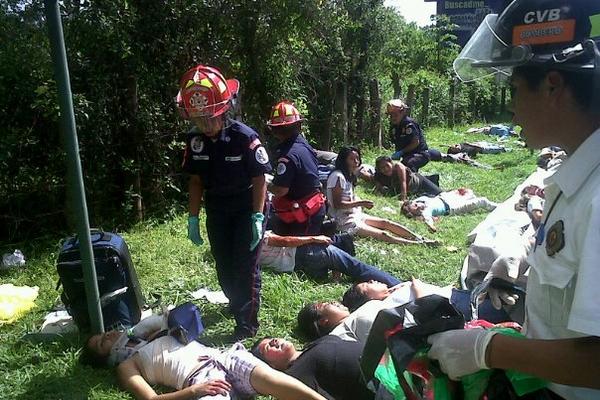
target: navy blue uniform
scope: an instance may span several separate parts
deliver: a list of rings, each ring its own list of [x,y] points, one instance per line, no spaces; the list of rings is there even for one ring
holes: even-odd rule
[[[392,127],[393,133],[393,138],[396,152],[402,150],[411,143],[416,138],[418,139],[419,143],[415,149],[409,152],[404,153],[401,162],[413,171],[416,172],[423,166],[429,162],[429,158],[428,147],[421,129],[418,123],[411,118],[406,116],[402,120],[399,125]]]
[[[229,121],[230,125],[222,130],[219,136],[214,140],[205,136],[194,128],[188,133],[183,168],[190,174],[199,175],[203,184],[206,215],[206,225],[212,253],[215,259],[219,284],[230,301],[230,308],[236,320],[236,333],[245,334],[255,334],[258,327],[258,313],[261,282],[260,271],[257,261],[261,246],[257,246],[253,251],[249,250],[252,237],[251,217],[253,210],[252,178],[270,172],[271,168],[266,150],[262,145],[256,132],[242,123],[235,121]]]
[[[285,197],[290,200],[298,200],[319,192],[321,187],[318,171],[318,162],[315,151],[302,135],[298,134],[278,145],[276,149],[277,165],[273,181],[274,185],[290,189]],[[309,218],[306,223],[285,223],[278,218],[274,223],[273,228],[274,232],[280,235],[312,235],[319,234],[325,214],[325,203],[320,210]]]

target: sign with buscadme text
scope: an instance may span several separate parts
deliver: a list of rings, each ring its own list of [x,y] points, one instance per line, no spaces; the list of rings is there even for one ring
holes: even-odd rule
[[[510,1],[504,0],[468,0],[464,1],[442,0],[437,0],[437,15],[443,14],[449,17],[451,23],[457,26],[454,32],[458,38],[458,43],[464,45],[468,40],[486,16],[491,13],[500,13]]]

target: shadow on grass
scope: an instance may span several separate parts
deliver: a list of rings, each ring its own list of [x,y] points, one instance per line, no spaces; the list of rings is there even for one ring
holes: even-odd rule
[[[530,159],[530,155],[525,155],[527,156],[522,156],[518,158],[507,160],[502,161],[498,163],[493,164],[493,169],[498,170],[502,171],[508,168],[513,168],[518,166],[526,162]]]

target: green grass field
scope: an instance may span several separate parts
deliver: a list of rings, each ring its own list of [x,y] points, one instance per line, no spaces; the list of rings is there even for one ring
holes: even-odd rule
[[[55,290],[57,278],[55,264],[60,238],[56,237],[20,245],[27,259],[27,267],[0,274],[0,282],[40,287],[40,293],[35,308],[13,324],[0,326],[0,399],[129,399],[128,395],[120,391],[111,372],[94,370],[77,364],[81,339],[76,335],[55,343],[32,344],[19,340],[25,333],[39,331],[43,317],[59,302],[59,292]],[[208,244],[196,248],[186,239],[186,218],[183,212],[166,223],[147,222],[123,234],[128,243],[145,295],[161,294],[164,302],[177,304],[191,299],[190,292],[200,287],[219,289]],[[457,217],[446,217],[437,223],[439,232],[430,235],[422,223],[404,218],[399,212],[397,198],[375,196],[371,187],[360,184],[357,190],[359,196],[376,202],[371,214],[399,221],[421,234],[440,240],[444,244],[437,248],[390,245],[365,239],[357,239],[357,257],[405,279],[415,276],[427,282],[443,285],[457,282],[460,267],[467,252],[466,236],[486,215],[482,213]],[[464,165],[429,163],[421,172],[441,174],[440,186],[445,190],[466,186],[494,201],[502,201],[512,194],[514,188],[535,170],[535,156],[512,139],[505,144],[513,150],[499,155],[480,155],[478,161],[494,166],[493,170],[478,169]],[[339,299],[350,282],[318,284],[296,275],[276,275],[264,270],[259,336],[272,335],[287,337],[301,345],[294,332],[296,314],[305,302],[323,299]],[[206,330],[203,337],[204,342],[220,346],[233,329],[233,320],[224,313],[225,307],[197,301],[202,310]],[[428,129],[427,136],[430,147],[444,149],[450,144],[478,140],[496,140],[489,137],[458,133],[458,128],[454,131],[443,129]],[[363,161],[372,164],[380,151],[366,148]],[[449,252],[446,246],[456,246],[459,251]],[[14,250],[1,246],[2,253]]]

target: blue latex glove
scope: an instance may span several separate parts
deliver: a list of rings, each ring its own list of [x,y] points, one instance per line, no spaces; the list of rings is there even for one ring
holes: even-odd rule
[[[250,251],[252,251],[257,247],[261,240],[263,236],[263,228],[264,216],[261,212],[257,212],[252,214],[251,218],[252,224],[252,240],[250,244]]]
[[[188,219],[188,237],[194,244],[198,245],[198,246],[203,244],[204,242],[200,234],[199,224],[199,220],[198,216],[189,216]]]
[[[392,154],[391,157],[394,160],[400,160],[403,155],[404,154],[402,150],[399,150]]]

